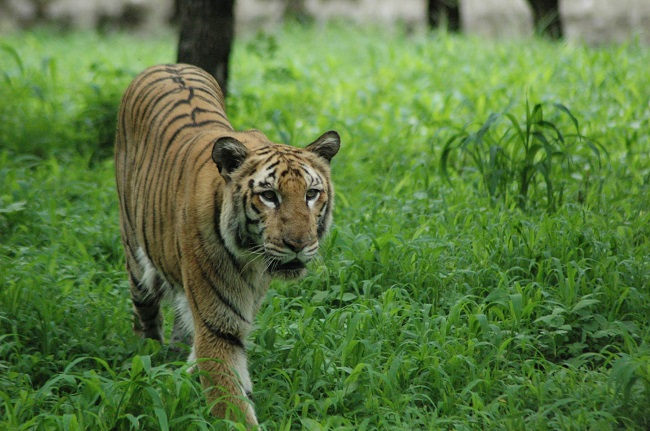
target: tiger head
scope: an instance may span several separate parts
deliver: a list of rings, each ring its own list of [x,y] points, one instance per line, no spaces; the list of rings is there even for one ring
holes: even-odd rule
[[[296,278],[304,275],[306,264],[317,255],[320,240],[330,227],[333,202],[333,189],[330,179],[330,162],[340,148],[340,137],[336,132],[331,131],[324,134],[304,149],[277,144],[246,145],[234,137],[222,137],[214,143],[212,158],[225,182],[219,227],[226,246],[234,255],[246,261],[262,258],[270,275],[284,278]],[[263,137],[260,132],[248,132]]]

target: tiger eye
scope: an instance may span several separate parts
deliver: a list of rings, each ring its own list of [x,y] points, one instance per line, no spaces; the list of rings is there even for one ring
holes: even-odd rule
[[[307,200],[312,200],[317,198],[320,192],[319,190],[315,189],[310,189],[306,192],[306,196]]]
[[[278,201],[277,196],[275,192],[271,190],[267,190],[259,194],[264,199],[271,202],[276,202]]]

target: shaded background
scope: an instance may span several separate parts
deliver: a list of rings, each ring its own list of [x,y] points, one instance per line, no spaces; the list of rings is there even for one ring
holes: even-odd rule
[[[152,32],[174,21],[175,9],[173,0],[0,0],[0,32],[6,32],[45,22],[66,28],[75,28],[108,30],[125,28]],[[414,30],[426,28],[426,0],[236,0],[237,32],[270,28],[283,20],[286,15],[298,7],[307,19],[319,21],[342,17],[357,22],[367,22],[390,25],[398,23]],[[650,43],[650,0],[560,0],[560,9],[567,39],[585,41],[592,44],[623,41],[638,37],[643,43]],[[490,37],[517,37],[533,34],[532,14],[526,0],[460,0],[461,21],[465,32]]]

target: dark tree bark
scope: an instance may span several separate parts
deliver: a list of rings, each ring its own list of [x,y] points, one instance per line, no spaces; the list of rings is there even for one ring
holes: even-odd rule
[[[459,4],[457,0],[428,0],[427,13],[427,20],[430,28],[434,29],[442,26],[446,24],[448,30],[452,32],[459,32],[461,28]]]
[[[309,23],[312,19],[307,10],[305,4],[305,0],[286,0],[286,4],[284,12],[284,18],[294,19],[300,23]]]
[[[561,39],[563,36],[563,30],[559,8],[559,0],[528,0],[533,12],[533,18],[536,31],[543,35],[552,39]]]
[[[180,63],[188,63],[204,69],[215,77],[225,95],[227,91],[227,85],[229,70],[229,59],[234,36],[234,6],[235,0],[179,0],[178,8],[180,13],[180,35],[177,60]]]
[[[559,0],[527,0],[532,9],[535,28],[540,33],[552,39],[561,39],[563,36],[563,28],[559,8]],[[446,23],[449,31],[456,32],[461,31],[461,25],[459,5],[459,0],[428,0],[427,13],[427,20],[430,28],[438,28]]]

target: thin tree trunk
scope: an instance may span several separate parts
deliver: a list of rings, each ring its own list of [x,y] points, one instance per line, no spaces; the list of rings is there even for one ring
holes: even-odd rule
[[[305,0],[286,0],[286,4],[284,12],[284,17],[287,18],[294,19],[300,23],[308,23],[311,19],[309,14],[305,5]]]
[[[430,28],[434,29],[446,25],[447,30],[454,32],[459,32],[461,28],[460,15],[458,0],[428,0],[427,15],[427,20]]]
[[[178,0],[180,13],[180,34],[177,61],[181,63],[188,63],[200,67],[214,76],[225,94],[227,93],[227,86],[229,70],[229,59],[234,36],[234,6],[235,0]]]
[[[552,39],[561,39],[563,36],[563,30],[559,8],[559,0],[528,0],[533,12],[533,18],[536,31],[543,35]]]

